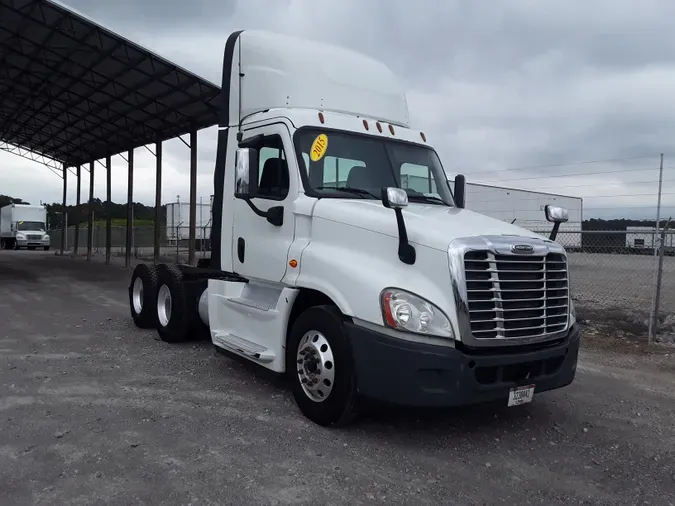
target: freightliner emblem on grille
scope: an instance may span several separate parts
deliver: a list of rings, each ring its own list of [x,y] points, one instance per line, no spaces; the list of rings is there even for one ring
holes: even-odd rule
[[[517,245],[512,245],[511,248],[512,252],[517,253],[524,254],[531,253],[534,251],[534,247],[532,245],[526,244],[515,244]]]

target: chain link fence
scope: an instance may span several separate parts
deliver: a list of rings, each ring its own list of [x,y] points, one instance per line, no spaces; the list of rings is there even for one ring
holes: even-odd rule
[[[658,323],[654,329],[654,334],[661,332],[672,333],[675,329],[675,231],[669,230],[662,234],[662,242],[655,230],[646,228],[639,230],[606,231],[598,230],[589,230],[573,232],[567,231],[560,232],[555,240],[567,249],[570,280],[573,299],[578,312],[584,318],[614,322],[619,328],[631,330],[639,334],[648,333],[655,306],[658,305]],[[546,238],[550,231],[535,231]],[[659,258],[662,254],[662,262],[659,268]],[[660,278],[660,286],[657,293],[657,286]]]
[[[160,253],[163,258],[170,258],[178,263],[187,261],[189,248],[189,226],[180,226],[168,228],[160,226]],[[132,228],[132,257],[139,259],[149,259],[153,257],[154,251],[154,226],[141,226]],[[124,256],[126,252],[126,226],[111,226],[111,255],[116,256]],[[210,256],[210,227],[203,227],[196,231],[195,249],[197,258]],[[92,227],[92,251],[96,254],[104,254],[106,247],[106,227],[102,225]],[[77,238],[78,254],[86,255],[88,240],[88,228],[85,224],[77,229]],[[74,253],[75,245],[76,231],[75,227],[68,227],[63,250]],[[52,249],[60,251],[62,238],[61,229],[57,228],[49,231]]]

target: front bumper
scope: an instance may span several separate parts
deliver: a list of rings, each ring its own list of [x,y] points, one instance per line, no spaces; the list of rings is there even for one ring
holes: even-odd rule
[[[16,243],[19,248],[34,247],[50,247],[50,240],[16,239]]]
[[[564,340],[554,345],[539,349],[524,351],[506,350],[492,354],[473,354],[453,348],[405,341],[387,336],[351,323],[346,324],[353,355],[359,395],[373,399],[400,405],[422,407],[447,407],[502,400],[506,406],[510,389],[516,386],[535,384],[535,394],[565,386],[574,380],[577,365],[580,336],[578,324],[573,325]]]

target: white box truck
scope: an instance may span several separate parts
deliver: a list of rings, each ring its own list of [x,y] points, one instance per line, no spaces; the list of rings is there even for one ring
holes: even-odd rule
[[[335,426],[354,420],[365,398],[407,406],[447,407],[493,400],[512,406],[530,402],[536,394],[570,384],[575,376],[580,335],[570,291],[564,247],[531,231],[464,209],[464,176],[456,175],[454,192],[449,188],[447,175],[429,137],[410,126],[406,97],[390,70],[384,64],[355,52],[307,40],[256,31],[238,31],[229,36],[224,51],[223,96],[214,179],[212,256],[195,266],[139,264],[133,271],[129,287],[130,313],[138,327],[156,328],[162,340],[174,343],[207,335],[217,349],[289,377],[296,403],[303,414],[318,425]],[[436,185],[435,192],[401,188],[402,175],[422,173]],[[546,215],[555,231],[566,218],[566,209],[546,206]]]
[[[45,206],[13,203],[0,208],[0,249],[16,249],[25,248],[31,250],[38,249],[50,250],[50,238],[46,231],[47,211]]]

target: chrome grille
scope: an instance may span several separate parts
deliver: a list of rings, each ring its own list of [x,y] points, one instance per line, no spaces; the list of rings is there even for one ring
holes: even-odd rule
[[[464,255],[464,261],[467,297],[471,333],[477,339],[541,337],[566,330],[568,323],[569,282],[566,255],[559,253],[549,253],[542,255],[519,255],[497,254],[487,251],[467,251]]]
[[[42,238],[42,236],[40,235],[27,235],[27,240],[41,240]]]

